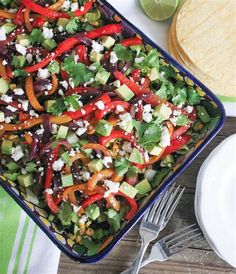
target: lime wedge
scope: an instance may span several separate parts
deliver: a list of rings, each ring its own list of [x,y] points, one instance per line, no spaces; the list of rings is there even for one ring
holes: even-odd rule
[[[140,0],[140,3],[144,11],[151,19],[155,20],[160,21],[170,18],[175,12],[178,6],[179,2],[179,0]]]

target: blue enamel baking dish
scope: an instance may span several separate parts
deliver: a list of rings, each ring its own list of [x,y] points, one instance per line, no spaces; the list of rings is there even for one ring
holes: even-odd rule
[[[137,35],[141,37],[145,43],[158,50],[164,61],[172,65],[178,72],[180,77],[188,83],[190,83],[204,92],[206,97],[217,105],[220,114],[220,118],[218,122],[215,126],[206,136],[201,142],[197,144],[193,151],[186,156],[180,166],[176,167],[174,172],[167,177],[162,183],[160,187],[154,190],[143,202],[135,216],[127,223],[123,227],[115,236],[108,246],[99,253],[92,256],[79,256],[73,249],[74,242],[64,233],[58,231],[55,225],[47,220],[48,213],[43,209],[26,200],[26,196],[25,195],[16,184],[7,180],[2,175],[0,178],[0,184],[47,235],[52,242],[63,252],[73,260],[83,263],[94,263],[104,258],[136,223],[143,215],[146,210],[153,204],[160,194],[184,171],[204,148],[216,135],[220,131],[223,126],[225,118],[225,112],[223,106],[216,96],[205,86],[190,73],[179,64],[173,58],[157,45],[153,42],[143,33],[130,23],[109,4],[104,0],[97,0],[100,7],[105,13],[111,22],[122,22],[124,31],[130,36],[134,36]]]

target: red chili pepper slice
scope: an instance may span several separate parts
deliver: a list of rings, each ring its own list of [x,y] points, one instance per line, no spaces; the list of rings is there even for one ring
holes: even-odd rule
[[[109,103],[111,100],[111,99],[108,95],[104,94],[98,99],[96,101],[82,107],[81,109],[74,112],[64,112],[63,115],[66,115],[70,117],[71,119],[76,120],[77,120],[86,116],[97,109],[97,106],[94,104],[98,101],[102,101],[105,105]]]
[[[90,205],[96,202],[97,201],[101,200],[101,198],[102,200],[104,195],[100,193],[95,193],[97,194],[94,194],[90,196],[82,202],[82,206],[84,209]]]
[[[171,140],[174,140],[178,138],[184,134],[184,133],[188,131],[188,130],[191,126],[192,123],[191,122],[187,124],[183,126],[182,126],[175,130],[171,136]]]
[[[120,24],[110,24],[103,26],[94,30],[89,31],[84,34],[89,38],[92,39],[98,38],[102,36],[115,34],[117,33],[121,33],[122,29],[122,25]]]
[[[135,199],[129,197],[120,191],[117,193],[113,195],[116,195],[124,197],[130,206],[131,207],[129,211],[129,212],[126,213],[125,218],[126,220],[130,220],[136,213],[138,209],[138,206],[135,200]]]
[[[35,3],[31,0],[20,0],[20,1],[23,5],[36,13],[40,14],[47,17],[51,19],[66,18],[68,18],[69,20],[70,16],[67,13],[63,12],[58,12],[53,10],[49,8],[45,8]]]
[[[78,62],[83,63],[87,65],[89,65],[90,62],[89,61],[87,51],[87,47],[84,45],[78,45],[76,48],[76,52],[79,57]]]
[[[190,141],[191,137],[192,136],[187,135],[183,135],[181,136],[177,139],[172,140],[170,144],[170,146],[166,147],[164,153],[162,154],[162,158],[166,157],[168,155],[176,151],[181,148]]]
[[[138,82],[140,79],[140,69],[134,69],[131,74],[131,76],[135,82]]]
[[[120,42],[120,44],[126,47],[137,45],[142,45],[143,43],[141,39],[137,37],[133,37],[135,38],[128,38]]]
[[[25,20],[24,19],[24,11],[25,7],[23,6],[21,6],[17,12],[16,16],[13,20],[13,24],[14,23],[19,26],[22,26],[23,25]]]
[[[106,106],[105,106],[104,110],[99,110],[95,113],[95,117],[97,120],[101,120],[104,116],[110,112],[114,111],[118,105],[119,106],[120,106],[124,108],[124,110],[128,111],[130,107],[130,104],[128,102],[117,100],[119,101],[113,101]]]

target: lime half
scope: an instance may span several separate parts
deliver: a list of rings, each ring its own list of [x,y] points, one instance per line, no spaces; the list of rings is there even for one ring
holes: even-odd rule
[[[179,2],[179,0],[140,0],[140,3],[144,11],[151,19],[155,20],[160,21],[170,18],[175,12],[178,6]]]

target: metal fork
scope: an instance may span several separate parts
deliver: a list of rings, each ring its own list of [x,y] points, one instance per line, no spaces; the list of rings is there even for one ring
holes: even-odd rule
[[[131,272],[127,271],[122,272],[123,274],[128,273],[137,274],[140,267],[142,259],[149,244],[152,241],[156,238],[161,230],[165,227],[172,215],[183,193],[185,188],[181,188],[179,185],[176,189],[174,184],[170,189],[162,193],[158,200],[148,211],[144,216],[140,226],[139,232],[142,240],[142,244],[140,250],[135,259],[133,267]]]
[[[197,224],[198,223],[195,223],[169,235],[163,238],[157,242],[153,245],[150,253],[147,259],[146,259],[142,262],[141,267],[142,267],[151,262],[156,261],[164,261],[166,260],[175,254],[180,252],[185,249],[200,241],[204,239],[204,237],[200,229]]]

